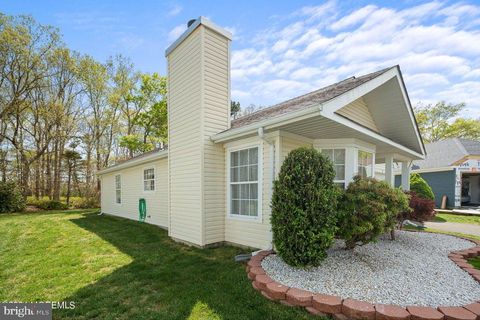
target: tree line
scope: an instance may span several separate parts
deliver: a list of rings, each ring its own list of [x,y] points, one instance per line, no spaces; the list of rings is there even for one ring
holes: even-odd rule
[[[69,49],[63,41],[58,29],[47,25],[42,25],[29,16],[9,16],[0,13],[0,181],[12,180],[18,182],[24,196],[47,197],[58,202],[61,196],[77,196],[98,199],[100,185],[95,173],[110,165],[150,150],[167,147],[167,78],[156,73],[143,73],[137,70],[130,59],[121,55],[113,56],[101,63],[90,56]],[[431,142],[451,137],[461,137],[480,140],[480,125],[477,119],[459,117],[460,112],[465,109],[465,104],[451,104],[440,102],[434,105],[418,105],[415,110],[419,127],[426,142]],[[251,104],[242,111],[239,102],[231,101],[231,118],[251,113],[261,108]]]
[[[129,58],[120,55],[114,56],[101,63],[92,57],[69,49],[63,41],[58,29],[40,24],[29,16],[11,16],[0,14],[0,181],[14,180],[21,186],[24,196],[46,197],[58,201],[61,195],[75,195],[83,197],[98,197],[99,186],[96,172],[116,162],[156,148],[164,148],[167,140],[167,108],[166,99],[167,91],[166,78],[156,73],[151,74],[139,72]]]

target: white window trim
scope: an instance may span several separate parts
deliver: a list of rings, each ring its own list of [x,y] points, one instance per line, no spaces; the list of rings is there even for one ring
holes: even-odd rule
[[[115,174],[114,177],[114,204],[118,206],[121,206],[123,203],[123,182],[122,175],[120,174]],[[120,189],[117,189],[116,182],[116,177],[119,176],[120,178]],[[117,190],[120,190],[120,203],[117,202]]]
[[[142,189],[143,193],[152,193],[156,192],[157,188],[157,182],[156,167],[154,166],[145,166],[147,167],[143,167],[141,173],[142,171]],[[144,185],[145,181],[145,177],[144,176],[145,172],[144,171],[149,169],[153,169],[154,173],[154,190],[145,190],[145,186]]]
[[[359,169],[358,171],[359,164],[358,166],[359,152],[361,151],[369,153],[372,155],[372,168],[369,176],[367,177],[374,178],[375,178],[375,155],[376,153],[374,149],[373,150],[371,149],[361,147],[357,147],[356,155],[355,172],[355,176],[359,174]]]
[[[227,163],[226,167],[227,175],[226,183],[227,189],[227,218],[234,220],[238,220],[249,221],[255,222],[262,223],[263,203],[263,147],[262,143],[256,143],[254,144],[244,144],[240,146],[226,148],[227,154]],[[257,216],[245,216],[241,215],[231,214],[231,189],[230,178],[231,166],[230,168],[231,160],[231,153],[247,149],[255,148],[256,146],[258,149],[258,181],[257,179],[258,187],[258,199]]]
[[[344,148],[346,149],[345,180],[345,188],[347,188],[348,184],[352,182],[354,177],[358,174],[358,151],[360,150],[368,152],[373,154],[373,172],[372,177],[375,177],[375,169],[376,149],[376,145],[354,138],[352,139],[318,139],[314,140],[313,145],[317,150],[328,149],[339,149]]]
[[[322,147],[320,150],[321,153],[323,149],[338,150],[344,150],[345,154],[344,162],[343,167],[344,165],[344,179],[342,180],[335,180],[334,178],[333,182],[336,184],[344,184],[344,189],[346,189],[347,185],[347,147],[343,147],[339,146],[341,147]],[[333,164],[334,168],[335,170],[335,164]]]

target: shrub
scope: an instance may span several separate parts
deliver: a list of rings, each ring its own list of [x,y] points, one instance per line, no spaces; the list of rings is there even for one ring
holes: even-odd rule
[[[0,213],[14,212],[23,211],[25,208],[25,200],[20,189],[17,184],[11,181],[5,182],[0,182]]]
[[[434,199],[435,197],[432,189],[424,179],[417,173],[413,173],[410,177],[410,189],[416,193],[418,197],[425,199],[435,200]]]
[[[59,201],[51,200],[42,200],[44,201],[40,201],[37,205],[37,207],[43,210],[64,210],[68,208],[68,207],[66,204]]]
[[[408,211],[408,197],[399,189],[390,187],[386,182],[377,180],[372,178],[362,178],[358,176],[348,186],[341,200],[340,205],[339,236],[345,240],[347,249],[352,249],[359,244],[363,245],[377,240],[379,236],[389,230],[393,230],[399,214],[404,211]]]
[[[434,207],[435,209],[435,202],[430,199],[426,199],[418,197],[417,193],[413,191],[405,192],[409,197],[409,206],[411,210],[404,211],[399,217],[400,227],[403,223],[403,221],[408,219],[420,222],[431,220],[435,214]]]
[[[333,243],[336,230],[336,202],[338,194],[338,189],[333,182],[335,174],[332,163],[318,151],[312,148],[299,148],[291,152],[286,158],[281,168],[278,179],[274,184],[274,189],[272,199],[272,211],[271,222],[275,247],[280,257],[287,263],[294,266],[317,266],[326,256],[326,251]]]
[[[96,208],[100,207],[98,199],[94,197],[83,198],[77,197],[72,197],[70,200],[70,205],[72,208],[79,209],[85,209]]]

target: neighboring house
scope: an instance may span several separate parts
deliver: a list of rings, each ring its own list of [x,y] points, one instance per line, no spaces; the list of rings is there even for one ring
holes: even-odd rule
[[[480,141],[456,138],[452,138],[432,143],[426,145],[427,157],[423,160],[419,160],[413,161],[412,170],[420,174],[432,188],[435,195],[436,206],[441,208],[442,198],[445,195],[447,199],[446,207],[475,206],[480,205]],[[400,185],[400,176],[396,176],[396,186]]]
[[[231,34],[201,16],[165,51],[168,62],[168,126],[169,132],[168,151],[151,152],[99,172],[102,192],[101,202],[102,212],[138,220],[138,202],[141,197],[147,200],[147,222],[167,228],[169,236],[176,240],[199,246],[228,243],[257,248],[270,248],[272,241],[270,222],[270,203],[273,181],[278,174],[283,161],[290,151],[301,146],[314,147],[330,157],[336,167],[335,183],[346,186],[355,175],[374,176],[375,164],[385,163],[385,181],[394,184],[393,162],[402,162],[402,187],[409,189],[410,161],[424,158],[425,152],[399,67],[396,66],[358,77],[352,77],[337,83],[234,120],[230,120],[230,48]]]

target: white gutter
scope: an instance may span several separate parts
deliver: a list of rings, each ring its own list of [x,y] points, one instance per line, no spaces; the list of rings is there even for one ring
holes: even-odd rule
[[[271,174],[271,178],[269,182],[270,186],[270,199],[272,199],[274,182],[276,174],[275,157],[275,141],[270,139],[266,138],[264,132],[264,128],[260,127],[257,132],[260,139],[261,139],[266,143],[269,145],[269,154],[270,162]],[[273,247],[273,235],[271,225],[270,223],[270,227],[268,231],[268,236],[271,247],[267,249],[272,249]]]
[[[161,150],[163,151],[158,151],[146,156],[141,156],[137,159],[132,159],[120,164],[111,166],[97,172],[97,176],[101,176],[101,175],[113,172],[138,165],[141,164],[168,157],[168,150]]]

